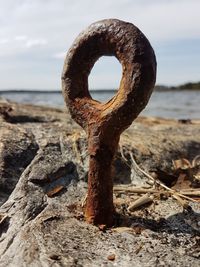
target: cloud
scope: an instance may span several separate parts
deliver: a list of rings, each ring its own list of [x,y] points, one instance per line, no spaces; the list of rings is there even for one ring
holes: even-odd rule
[[[38,51],[40,54],[39,49],[40,51],[42,47],[46,47],[48,45],[48,41],[46,39],[42,38],[31,38],[26,35],[19,35],[15,36],[11,36],[10,39],[6,38],[1,38],[0,41],[0,48],[1,46],[0,54],[0,58],[7,58],[7,60],[10,58],[22,56],[27,54],[27,50],[30,52],[31,49],[33,51],[31,52]],[[29,56],[31,57],[31,53]]]
[[[34,82],[38,80],[38,88],[40,88],[40,79],[36,79],[38,74],[32,62],[38,61],[37,71],[39,67],[41,73],[44,69],[47,76],[51,77],[51,82],[45,79],[47,83],[46,87],[52,87],[56,88],[60,86],[60,74],[59,72],[62,68],[64,58],[67,51],[78,34],[89,25],[95,21],[107,18],[118,18],[123,20],[132,22],[142,30],[148,38],[156,50],[159,71],[158,72],[158,82],[165,82],[174,83],[176,74],[184,70],[178,81],[198,76],[193,76],[192,73],[197,73],[196,69],[200,70],[200,55],[199,48],[195,48],[195,57],[193,47],[196,42],[200,48],[200,15],[199,17],[200,4],[200,0],[151,0],[108,0],[104,1],[90,0],[79,1],[63,0],[8,0],[4,1],[0,1],[0,20],[1,24],[0,33],[0,59],[1,87],[9,86],[9,73],[12,68],[13,78],[19,81],[20,74],[24,85],[26,77],[23,73],[28,71],[27,64],[32,69]],[[93,86],[101,86],[99,81],[104,79],[103,84],[113,85],[109,77],[115,77],[111,72],[111,68],[104,62],[104,68],[107,72],[107,75],[99,68],[98,80],[98,84],[94,82]],[[181,62],[181,58],[186,56],[191,58],[192,72],[186,71],[181,64],[174,64],[177,59]],[[184,44],[188,44],[188,48],[184,47],[184,51],[180,53],[180,48]],[[31,81],[28,78],[26,82],[28,88]],[[168,58],[167,67],[165,62],[166,53]],[[18,68],[18,77],[14,76]],[[19,66],[24,70],[20,73]]]
[[[33,38],[37,38],[50,40],[52,45],[59,47],[64,46],[68,48],[78,33],[91,23],[100,19],[112,17],[121,19],[126,21],[130,21],[143,30],[144,32],[153,42],[168,41],[179,39],[200,38],[200,18],[199,14],[200,6],[200,1],[196,0],[164,0],[160,1],[156,0],[151,1],[147,0],[110,0],[104,1],[86,0],[82,1],[60,0],[55,1],[51,0],[42,1],[38,0],[31,1],[27,0],[8,0],[0,2],[0,17],[2,22],[1,31],[9,36],[17,34],[23,38],[27,35]],[[8,20],[8,14],[10,14]]]
[[[25,45],[27,48],[31,48],[37,46],[43,46],[47,44],[47,40],[43,39],[28,39],[25,44]]]
[[[3,38],[5,39],[0,39],[0,45],[3,45],[8,43],[9,41],[9,39]]]
[[[53,54],[53,56],[52,57],[56,59],[64,59],[66,55],[66,52],[61,52]]]
[[[21,45],[21,47],[25,47],[30,48],[38,46],[42,46],[47,45],[48,41],[42,38],[33,38],[35,39],[28,37],[30,36],[24,35],[18,35],[14,37],[14,41],[20,43]]]
[[[14,39],[16,41],[25,41],[29,38],[25,35],[17,35],[19,36],[15,36]]]

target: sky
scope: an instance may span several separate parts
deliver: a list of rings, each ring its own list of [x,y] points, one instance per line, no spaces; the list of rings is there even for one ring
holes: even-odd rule
[[[78,34],[93,22],[103,19],[110,18],[115,18],[130,22],[134,24],[146,35],[154,49],[157,59],[157,84],[172,85],[176,85],[191,81],[200,81],[200,75],[200,0],[96,0],[0,0],[0,90],[7,89],[40,89],[59,90],[61,87],[61,75],[65,56],[72,43]],[[102,57],[96,63],[89,77],[89,89],[114,88],[118,88],[121,77],[121,67],[119,62],[113,57]]]

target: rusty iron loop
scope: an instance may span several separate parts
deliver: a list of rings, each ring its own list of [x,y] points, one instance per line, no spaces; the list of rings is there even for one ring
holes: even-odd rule
[[[107,126],[113,132],[117,124],[117,131],[121,132],[128,127],[146,105],[148,101],[155,83],[156,73],[156,61],[154,52],[149,42],[142,32],[133,24],[115,19],[109,19],[93,23],[77,37],[70,49],[65,60],[62,78],[63,95],[68,106],[71,114],[75,121],[85,129],[95,113],[96,117],[102,121],[106,121]],[[118,59],[122,66],[123,71],[119,89],[117,93],[111,100],[104,104],[93,100],[88,89],[88,77],[92,68],[97,60],[103,55],[114,56]]]
[[[112,172],[111,167],[118,144],[120,135],[133,121],[147,104],[154,86],[156,77],[156,60],[154,52],[149,42],[142,32],[133,24],[115,19],[108,19],[93,23],[77,37],[68,52],[65,61],[62,76],[62,83],[63,95],[72,117],[75,121],[85,129],[88,134],[88,149],[90,157],[88,196],[86,207],[86,217],[87,221],[97,224],[104,223],[108,225],[113,223],[113,217],[112,176]],[[122,76],[119,89],[115,96],[106,103],[100,103],[92,98],[88,89],[88,77],[92,68],[97,60],[103,55],[110,56],[114,56],[118,59],[122,66]]]

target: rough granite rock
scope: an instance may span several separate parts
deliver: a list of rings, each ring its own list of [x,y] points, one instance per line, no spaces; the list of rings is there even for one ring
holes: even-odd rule
[[[86,134],[71,119],[67,112],[59,109],[20,104],[0,100],[0,246],[0,266],[97,266],[199,266],[200,252],[200,203],[191,203],[192,210],[184,211],[180,205],[171,197],[161,200],[156,200],[152,205],[138,210],[131,214],[127,213],[126,204],[119,205],[119,201],[124,201],[128,198],[125,194],[113,196],[119,213],[116,217],[116,229],[101,230],[84,222],[82,204],[87,192],[87,176],[88,164]],[[172,160],[183,158],[191,160],[200,153],[200,121],[196,120],[186,123],[155,118],[146,118],[140,117],[135,122],[122,136],[113,172],[115,184],[138,185],[147,185],[148,179],[135,168],[131,161],[130,153],[133,155],[138,165],[147,172],[151,173],[161,171],[169,173],[173,170]]]

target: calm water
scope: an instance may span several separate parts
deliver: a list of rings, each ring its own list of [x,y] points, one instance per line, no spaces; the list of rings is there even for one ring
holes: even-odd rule
[[[145,110],[140,114],[148,116],[154,116],[167,118],[188,119],[200,119],[200,91],[193,91],[185,90],[183,91],[165,91],[163,92],[157,91],[153,93],[147,106]],[[41,92],[0,92],[0,96],[7,99],[22,103],[28,103],[41,105],[45,105],[62,108],[64,105],[64,101],[61,93],[55,92],[47,93]],[[113,91],[104,92],[106,91],[96,91],[91,93],[93,98],[102,102],[109,100],[114,95]]]

